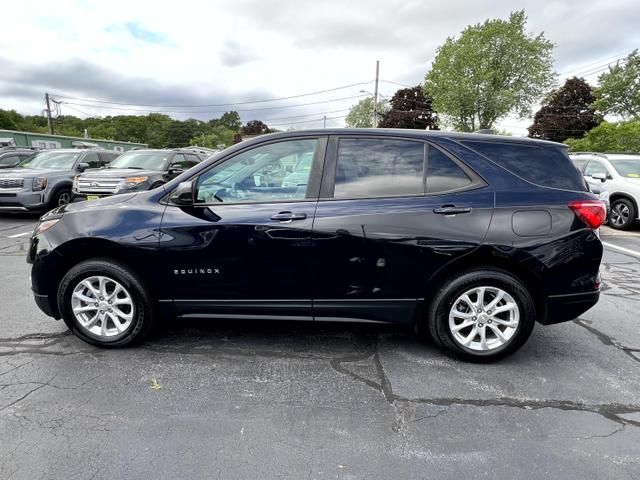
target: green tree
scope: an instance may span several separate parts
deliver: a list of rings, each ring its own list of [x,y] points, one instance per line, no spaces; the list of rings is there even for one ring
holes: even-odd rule
[[[533,123],[529,128],[529,137],[547,139],[552,141],[561,142],[568,138],[579,138],[602,122],[602,119],[591,105],[595,99],[592,88],[584,79],[575,77],[566,80],[564,85],[550,94],[540,109],[535,115]]]
[[[224,113],[218,120],[218,124],[222,125],[227,128],[231,130],[236,132],[240,130],[242,123],[240,116],[237,111],[230,111]]]
[[[21,120],[21,116],[14,111],[0,110],[0,129],[15,130],[19,129],[18,125],[20,120]]]
[[[384,115],[381,122],[379,123],[379,127],[386,128],[402,128],[428,130],[438,130],[438,117],[433,108],[433,98],[424,92],[422,86],[418,86],[411,88],[398,89],[390,101],[391,107]]]
[[[523,10],[511,13],[508,20],[492,19],[480,24],[468,26],[457,39],[450,37],[437,50],[437,56],[425,78],[425,91],[433,94],[435,110],[446,116],[456,129],[464,131],[491,128],[496,121],[514,111],[522,117],[530,113],[530,106],[553,83],[552,58],[553,44],[545,38],[543,33],[533,36],[525,31],[527,18]]]
[[[369,128],[373,127],[373,108],[374,104],[373,97],[370,96],[361,100],[351,108],[345,120],[346,126],[352,128]],[[388,101],[382,99],[378,101],[377,110],[380,117],[389,110],[389,106]]]
[[[165,146],[169,148],[175,148],[188,146],[195,133],[196,133],[192,124],[187,123],[176,120],[173,120],[168,127]]]
[[[196,136],[191,139],[191,144],[209,148],[217,148],[221,145],[225,147],[231,146],[234,142],[234,137],[237,132],[222,125],[218,125],[213,127],[210,133],[201,134]]]
[[[640,151],[640,120],[632,120],[615,123],[604,122],[588,132],[583,138],[577,139],[569,139],[564,142],[569,145],[571,151],[623,152],[636,152]]]
[[[599,86],[595,91],[596,99],[594,106],[596,109],[606,114],[611,114],[618,115],[624,118],[629,118],[640,119],[640,55],[637,48],[625,58],[623,65],[618,61],[615,66],[609,67],[609,71],[600,75],[598,79]]]

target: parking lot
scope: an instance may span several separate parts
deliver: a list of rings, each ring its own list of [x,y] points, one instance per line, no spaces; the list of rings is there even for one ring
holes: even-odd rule
[[[482,478],[639,478],[640,469],[640,230],[620,233],[604,227],[601,232],[606,251],[602,270],[604,285],[600,303],[576,321],[549,327],[537,326],[527,345],[508,359],[489,365],[466,364],[450,359],[433,346],[419,342],[410,332],[393,327],[233,321],[182,321],[138,348],[110,351],[90,347],[68,333],[64,324],[42,315],[31,298],[25,253],[36,216],[0,216],[0,326],[0,387],[0,478],[264,478]]]

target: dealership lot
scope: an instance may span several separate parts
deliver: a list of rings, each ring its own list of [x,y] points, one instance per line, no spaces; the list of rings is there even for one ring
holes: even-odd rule
[[[600,303],[577,321],[550,327],[537,326],[529,342],[513,356],[492,365],[465,364],[448,358],[433,346],[419,342],[411,333],[394,327],[285,323],[183,321],[137,348],[109,351],[94,348],[69,335],[64,324],[45,317],[32,302],[25,253],[36,216],[4,216],[0,216],[0,338],[0,478],[134,478],[156,476],[163,478],[371,478],[465,478],[635,478],[640,470],[640,229],[630,233],[601,229],[606,252],[602,269],[604,284]]]

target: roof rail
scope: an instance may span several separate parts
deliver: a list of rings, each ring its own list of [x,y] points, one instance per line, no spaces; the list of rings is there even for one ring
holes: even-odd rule
[[[603,153],[599,152],[569,152],[569,155],[590,155],[599,156],[605,158],[607,158],[607,155]]]
[[[90,142],[77,141],[73,141],[72,144],[73,148],[84,149],[95,149],[102,148],[98,144]]]
[[[195,153],[199,153],[212,154],[217,153],[220,151],[218,150],[205,147],[193,146],[188,146],[186,147],[175,148],[172,150],[181,151],[187,151]]]

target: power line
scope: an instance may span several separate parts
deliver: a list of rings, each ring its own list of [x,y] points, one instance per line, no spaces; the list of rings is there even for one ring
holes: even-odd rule
[[[259,103],[265,103],[317,95],[345,89],[352,88],[356,86],[369,85],[371,81],[366,82],[361,82],[317,91],[277,98],[252,100],[239,102],[235,102],[215,104],[155,104],[131,103],[117,102],[105,100],[69,96],[61,94],[51,94],[61,98],[96,103],[112,105],[135,106],[157,107],[164,108],[186,108],[225,107],[237,105],[245,105]]]
[[[582,71],[583,68],[587,68],[601,63],[602,62],[607,61],[611,59],[617,59],[629,54],[629,53],[633,52],[634,48],[625,52],[615,55],[608,57],[603,58],[591,63],[577,68],[569,71],[561,72],[560,74],[561,76],[568,75],[572,74],[573,72]]]
[[[154,109],[143,109],[120,107],[114,107],[106,105],[96,105],[84,103],[62,101],[60,102],[66,105],[71,105],[88,107],[93,108],[99,108],[120,111],[146,112],[151,113],[193,113],[197,114],[206,113],[224,113],[228,110],[173,110],[166,109],[162,110]],[[249,109],[236,109],[237,112],[248,112],[279,109],[283,110],[286,109],[319,104],[348,100],[364,97],[366,94],[337,98],[319,101],[300,104],[274,106],[270,107],[264,107]]]

